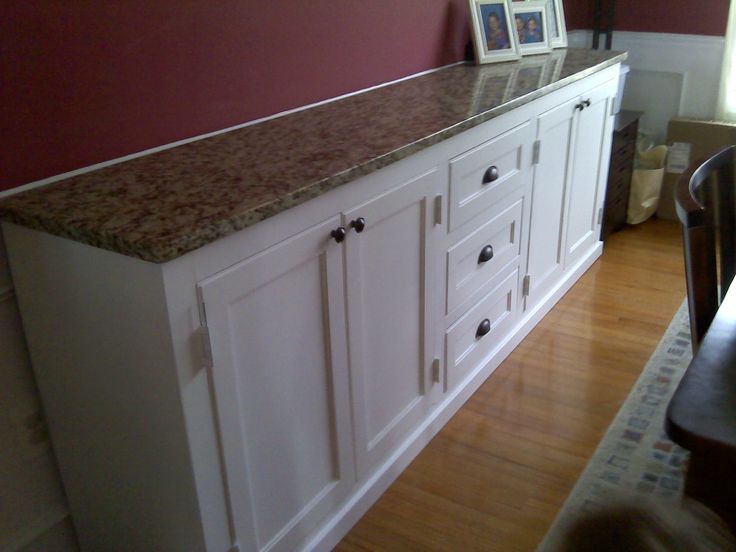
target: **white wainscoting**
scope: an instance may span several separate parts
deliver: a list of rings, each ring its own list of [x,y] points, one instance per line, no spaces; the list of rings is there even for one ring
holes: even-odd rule
[[[40,401],[31,369],[2,239],[0,233],[0,452],[0,489],[2,504],[0,511],[0,552],[32,551],[37,552],[67,552],[77,550],[55,461],[45,428]]]
[[[623,101],[623,108],[645,112],[640,126],[660,143],[664,143],[668,120],[676,116],[703,119],[713,119],[717,99],[725,38],[711,36],[615,31],[613,35],[613,49],[628,51],[630,56],[626,62],[631,68],[627,81]],[[592,31],[571,31],[568,36],[569,46],[574,47],[592,47]],[[602,36],[601,45],[606,41]]]

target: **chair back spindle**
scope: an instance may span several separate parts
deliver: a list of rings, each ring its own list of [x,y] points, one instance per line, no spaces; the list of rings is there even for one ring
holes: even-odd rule
[[[682,224],[687,292],[693,348],[696,352],[719,307],[720,303],[734,278],[736,271],[736,193],[734,189],[734,157],[736,153],[736,146],[729,146],[706,160],[693,164],[679,180],[676,195],[676,207],[678,218]]]

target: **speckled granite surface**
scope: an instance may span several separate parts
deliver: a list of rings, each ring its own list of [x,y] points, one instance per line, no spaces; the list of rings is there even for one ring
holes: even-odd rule
[[[104,168],[10,197],[0,202],[1,219],[156,263],[165,262],[267,218],[450,137],[626,58],[624,53],[569,49],[507,63],[482,66],[460,65],[251,126]]]

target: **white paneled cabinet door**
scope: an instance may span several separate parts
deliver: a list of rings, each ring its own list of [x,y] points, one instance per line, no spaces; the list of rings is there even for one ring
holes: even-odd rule
[[[434,394],[441,388],[432,381],[431,372],[433,358],[431,333],[432,315],[427,306],[436,304],[433,298],[434,236],[441,226],[435,222],[433,204],[439,189],[439,173],[433,169],[344,214],[345,225],[350,228],[346,242],[346,264],[351,377],[357,464],[360,477],[393,451],[426,416]],[[350,223],[365,220],[365,228],[359,232]]]
[[[538,162],[534,168],[527,274],[529,279],[528,290],[524,305],[527,310],[536,305],[561,279],[565,264],[565,225],[568,175],[572,161],[571,154],[576,107],[580,99],[575,98],[544,113],[538,119],[538,133],[539,147]]]
[[[337,216],[267,250],[201,283],[199,290],[210,335],[213,361],[212,374],[236,536],[241,550],[293,550],[344,497],[355,481],[350,418],[342,247],[330,238],[330,231],[341,224]]]
[[[588,253],[599,239],[600,233],[600,212],[603,204],[610,152],[611,114],[611,104],[616,92],[609,82],[582,96],[582,103],[577,116],[574,143],[574,162],[571,168],[569,210],[566,241],[567,245],[566,263],[569,267],[576,261]]]

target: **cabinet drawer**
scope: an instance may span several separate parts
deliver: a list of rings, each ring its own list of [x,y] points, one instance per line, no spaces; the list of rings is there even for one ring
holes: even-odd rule
[[[447,251],[447,281],[446,314],[450,314],[461,306],[505,267],[519,259],[521,250],[520,235],[524,198],[522,197],[510,204],[494,210],[490,220]]]
[[[450,162],[449,229],[452,231],[482,212],[516,189],[524,186],[527,181],[528,168],[530,164],[529,152],[533,141],[532,126],[528,121],[449,161]]]
[[[515,270],[490,292],[473,308],[447,330],[445,338],[446,342],[446,384],[448,389],[459,383],[496,348],[500,340],[513,329],[517,316],[517,295],[519,270]]]

